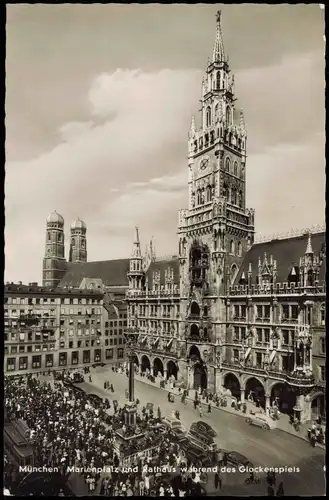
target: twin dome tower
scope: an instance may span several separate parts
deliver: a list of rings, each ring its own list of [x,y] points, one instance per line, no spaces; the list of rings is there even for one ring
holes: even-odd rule
[[[46,224],[46,237],[45,254],[43,262],[43,285],[54,287],[59,281],[67,269],[65,255],[65,247],[64,218],[55,211],[47,217]],[[70,237],[69,262],[76,263],[87,262],[87,249],[86,232],[87,228],[85,223],[79,219],[78,219],[71,224]]]

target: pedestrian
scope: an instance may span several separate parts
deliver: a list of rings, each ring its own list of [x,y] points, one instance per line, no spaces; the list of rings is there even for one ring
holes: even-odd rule
[[[283,482],[280,482],[280,483],[277,490],[276,495],[277,496],[284,496]]]
[[[199,417],[202,418],[203,416],[202,407],[200,404],[199,413]]]
[[[208,406],[208,413],[211,413],[211,403],[209,403]]]
[[[270,484],[267,489],[267,492],[268,496],[275,496],[275,493],[273,488]]]
[[[195,400],[193,401],[194,409],[198,408],[197,407],[197,401]]]

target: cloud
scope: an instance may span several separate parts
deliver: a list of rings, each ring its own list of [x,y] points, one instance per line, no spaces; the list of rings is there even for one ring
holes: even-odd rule
[[[135,224],[140,225],[142,242],[148,241],[154,234],[159,254],[177,253],[177,210],[187,206],[187,135],[191,116],[198,108],[203,72],[196,70],[164,70],[149,72],[139,70],[119,69],[110,74],[102,74],[92,80],[85,98],[86,115],[78,120],[74,118],[53,130],[57,135],[57,146],[33,160],[8,162],[6,168],[6,277],[11,280],[35,281],[41,276],[46,215],[55,209],[65,217],[67,233],[70,221],[80,216],[88,225],[88,260],[110,259],[129,255]],[[316,52],[283,59],[274,66],[247,69],[236,73],[236,89],[240,105],[244,108],[248,129],[248,160],[247,167],[248,205],[256,208],[256,227],[261,233],[280,231],[321,222],[323,214],[324,150],[323,56]],[[26,248],[29,263],[26,267]],[[50,104],[47,113],[53,113]]]
[[[119,70],[109,75],[104,74],[93,80],[88,96],[91,118],[84,122],[64,124],[60,129],[62,142],[49,152],[33,160],[6,163],[6,253],[13,256],[6,266],[6,273],[16,276],[29,274],[24,267],[23,247],[17,241],[24,241],[26,246],[38,245],[31,269],[40,269],[43,255],[45,220],[48,213],[55,209],[65,217],[66,225],[78,216],[86,220],[88,228],[109,225],[113,213],[121,214],[116,210],[118,194],[123,192],[130,183],[152,181],[160,189],[174,191],[174,184],[160,186],[160,179],[173,176],[184,167],[187,150],[187,126],[200,86],[201,73],[196,70],[162,70],[158,72],[146,73],[139,70]],[[29,227],[32,223],[39,235],[38,242],[32,239]],[[143,193],[143,200],[147,202],[148,194]],[[10,262],[16,262],[15,267],[10,266]]]

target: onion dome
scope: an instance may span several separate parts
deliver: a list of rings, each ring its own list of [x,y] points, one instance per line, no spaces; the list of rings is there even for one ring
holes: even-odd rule
[[[64,224],[64,218],[59,214],[55,211],[48,216],[46,220],[48,225],[48,223],[56,223],[63,226]]]
[[[71,229],[82,229],[86,230],[86,225],[83,221],[78,218],[77,220],[72,222],[71,227]]]

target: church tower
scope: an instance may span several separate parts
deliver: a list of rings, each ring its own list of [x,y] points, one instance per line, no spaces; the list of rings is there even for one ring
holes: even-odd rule
[[[75,263],[80,262],[87,262],[87,247],[86,232],[87,228],[85,223],[79,219],[71,224],[70,246],[69,257],[69,262]]]
[[[66,268],[64,234],[64,220],[62,216],[55,211],[47,217],[46,224],[46,235],[45,254],[43,262],[43,286],[55,288],[58,284],[65,272]]]
[[[135,228],[136,234],[132,252],[130,259],[130,263],[128,275],[129,289],[134,292],[138,291],[142,291],[144,287],[144,279],[143,258],[141,252],[141,248],[139,238],[139,232],[137,227]]]
[[[187,357],[193,352],[193,359],[200,359],[199,373],[200,385],[214,388],[215,366],[210,367],[206,363],[212,359],[213,364],[217,353],[215,347],[225,335],[223,322],[226,311],[224,295],[229,284],[234,280],[246,252],[254,242],[254,210],[246,208],[246,155],[247,133],[243,111],[236,109],[235,81],[229,66],[229,61],[224,49],[221,22],[221,12],[217,12],[216,31],[212,55],[207,65],[206,73],[202,81],[201,109],[199,119],[192,118],[188,139],[188,209],[179,211],[179,245],[181,310],[186,311],[186,319],[183,333],[187,342]]]

